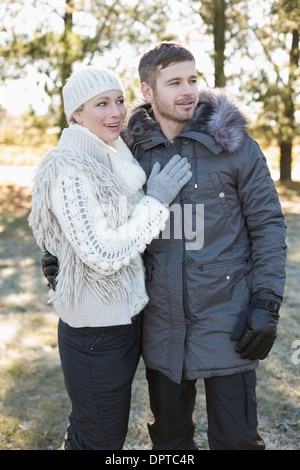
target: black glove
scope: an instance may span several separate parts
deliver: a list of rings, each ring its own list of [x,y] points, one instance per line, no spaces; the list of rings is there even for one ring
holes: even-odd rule
[[[279,321],[279,310],[282,299],[275,295],[265,292],[254,293],[248,306],[242,314],[231,336],[231,340],[240,340],[236,346],[236,351],[241,354],[242,359],[250,358],[252,360],[265,359],[269,353],[274,343],[277,336],[277,325]]]
[[[45,277],[46,277],[48,281],[48,285],[49,289],[51,289],[55,290],[56,281],[56,277],[58,273],[59,270],[58,259],[57,257],[51,254],[46,250],[45,250],[42,257],[41,261],[43,273]]]

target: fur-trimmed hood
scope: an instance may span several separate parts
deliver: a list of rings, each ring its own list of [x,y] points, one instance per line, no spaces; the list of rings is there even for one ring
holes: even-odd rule
[[[197,108],[194,117],[185,129],[190,131],[202,133],[210,136],[221,146],[223,150],[232,153],[236,152],[242,145],[246,135],[246,120],[239,107],[237,101],[225,94],[223,90],[213,91],[206,90],[201,92]],[[152,109],[151,104],[144,104],[136,107],[131,111],[127,125],[122,134],[123,139],[131,149],[134,144],[147,134],[154,132],[160,131],[159,123],[155,120]]]

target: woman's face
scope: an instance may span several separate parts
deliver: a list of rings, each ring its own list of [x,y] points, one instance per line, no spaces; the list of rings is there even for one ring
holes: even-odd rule
[[[125,106],[123,93],[119,90],[109,90],[94,97],[85,103],[82,110],[78,110],[73,113],[73,116],[77,123],[87,128],[107,144],[111,143],[119,137],[127,112]]]

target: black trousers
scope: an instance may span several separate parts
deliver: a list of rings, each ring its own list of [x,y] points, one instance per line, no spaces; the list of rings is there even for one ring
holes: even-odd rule
[[[58,327],[58,340],[61,363],[65,381],[65,385],[72,405],[65,443],[65,450],[118,450],[122,449],[127,433],[131,398],[131,386],[141,353],[141,319],[139,314],[130,325],[93,328],[73,328],[60,320]]]
[[[207,435],[210,450],[264,450],[265,446],[257,431],[256,374],[255,370],[228,376],[205,378],[205,387],[208,423]],[[146,373],[149,388],[150,404],[154,420],[148,427],[154,450],[197,450],[194,440],[195,424],[193,420],[193,414],[196,396],[196,380],[184,380],[179,384],[172,381],[158,371],[147,368]]]

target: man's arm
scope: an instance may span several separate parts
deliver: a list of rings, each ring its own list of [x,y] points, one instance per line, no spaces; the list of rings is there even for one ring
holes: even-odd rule
[[[248,145],[244,150],[247,157],[243,162],[238,185],[239,196],[251,243],[253,265],[252,286],[252,295],[249,304],[241,316],[232,335],[231,340],[239,340],[236,346],[236,351],[240,353],[243,358],[258,359],[264,359],[269,353],[277,336],[277,327],[279,320],[279,311],[283,297],[286,274],[285,269],[287,249],[286,238],[286,225],[275,186],[270,174],[265,158],[257,143],[249,138]]]

